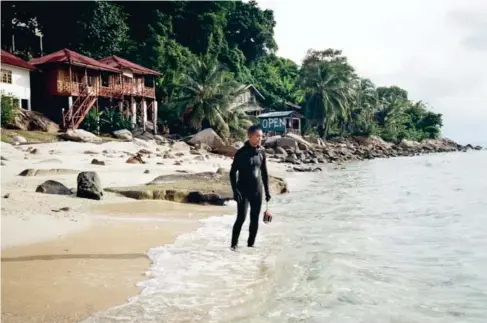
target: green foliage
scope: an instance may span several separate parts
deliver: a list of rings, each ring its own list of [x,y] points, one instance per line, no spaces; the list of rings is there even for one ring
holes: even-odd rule
[[[306,94],[305,113],[308,119],[316,125],[318,132],[321,137],[326,137],[334,123],[339,122],[343,125],[349,119],[351,102],[353,98],[353,93],[350,85],[353,78],[354,71],[339,51],[328,50],[321,52],[310,51],[305,58],[300,73],[300,84],[304,89]]]
[[[211,126],[224,137],[244,138],[246,126],[255,121],[231,104],[236,95],[237,84],[253,84],[264,96],[263,105],[268,110],[289,110],[287,103],[298,104],[307,118],[302,123],[302,133],[317,134],[324,138],[339,136],[376,134],[387,140],[396,142],[405,139],[419,140],[439,137],[443,115],[432,112],[423,102],[411,102],[407,91],[395,85],[376,87],[371,80],[360,78],[341,51],[336,49],[309,50],[300,67],[293,61],[276,55],[277,45],[274,39],[275,18],[272,10],[262,10],[255,1],[145,1],[141,2],[127,1],[57,2],[54,10],[51,2],[29,2],[11,1],[2,3],[2,48],[9,50],[12,46],[12,35],[15,35],[16,53],[26,59],[40,55],[39,40],[35,33],[36,28],[43,33],[44,53],[66,48],[97,58],[116,54],[160,72],[164,75],[156,79],[156,97],[160,103],[158,119],[163,130],[184,135],[200,130],[204,126]],[[92,131],[109,132],[118,129],[130,127],[130,121],[121,119],[113,108],[99,113],[92,110],[82,125]],[[9,117],[4,112],[2,98],[2,119]]]
[[[131,119],[124,119],[120,114],[116,108],[112,107],[98,112],[96,109],[91,109],[90,111],[81,124],[81,128],[91,132],[101,133],[106,134],[110,134],[114,131],[124,129],[131,130],[132,128]]]
[[[176,111],[179,110],[184,117],[184,120],[193,128],[199,130],[204,120],[212,126],[217,133],[224,137],[229,137],[231,130],[239,132],[239,128],[246,123],[243,119],[245,114],[236,110],[231,106],[237,93],[238,83],[233,79],[233,75],[226,70],[223,66],[218,64],[211,56],[207,55],[193,63],[188,72],[182,76],[181,82],[177,85],[181,90],[183,95],[174,102],[173,106]]]
[[[15,110],[17,109],[18,103],[15,102],[19,100],[14,97],[8,94],[3,94],[2,92],[1,97],[1,124],[2,126],[6,126],[10,124],[10,123],[13,119],[15,115]]]

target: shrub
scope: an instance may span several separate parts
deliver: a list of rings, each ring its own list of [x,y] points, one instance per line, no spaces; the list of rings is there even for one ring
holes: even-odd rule
[[[15,115],[15,111],[18,107],[18,103],[14,102],[19,99],[17,99],[11,95],[2,93],[1,96],[1,125],[4,126],[8,125],[13,119]]]

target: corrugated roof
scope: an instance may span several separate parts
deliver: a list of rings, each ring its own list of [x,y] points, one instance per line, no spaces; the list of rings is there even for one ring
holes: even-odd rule
[[[120,73],[121,71],[116,68],[100,62],[94,59],[80,54],[75,52],[68,49],[63,49],[42,57],[36,58],[29,62],[33,65],[42,65],[50,63],[70,63],[74,65],[80,65],[85,66],[92,69],[102,70]]]
[[[1,63],[10,65],[26,69],[33,70],[36,68],[32,65],[20,58],[4,50],[1,50]]]
[[[272,112],[264,113],[258,116],[260,118],[277,117],[284,117],[292,115],[296,111],[275,111],[277,112]]]
[[[126,69],[130,70],[134,73],[136,74],[153,75],[158,76],[162,75],[162,74],[158,72],[129,61],[120,57],[119,57],[115,55],[101,59],[100,62],[119,69]]]
[[[253,84],[247,84],[249,85],[243,84],[237,88],[236,92],[238,92],[252,88],[256,94],[257,93],[263,100],[265,99],[263,95],[257,89]]]

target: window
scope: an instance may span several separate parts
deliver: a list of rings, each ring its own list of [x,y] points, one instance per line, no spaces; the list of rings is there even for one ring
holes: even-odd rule
[[[4,83],[12,84],[12,71],[8,70],[1,69],[1,82]]]

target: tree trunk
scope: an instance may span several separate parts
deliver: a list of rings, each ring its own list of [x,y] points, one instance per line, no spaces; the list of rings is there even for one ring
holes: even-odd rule
[[[322,127],[321,125],[322,130],[322,134],[320,136],[323,140],[327,140],[325,139],[327,138],[330,126],[330,120],[328,119],[326,119],[323,123]]]

